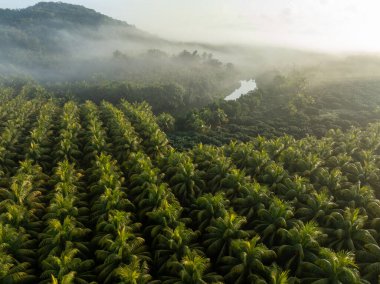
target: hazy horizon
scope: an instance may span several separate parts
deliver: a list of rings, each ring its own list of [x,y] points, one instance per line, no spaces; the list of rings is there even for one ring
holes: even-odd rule
[[[380,24],[380,18],[377,14],[380,3],[374,0],[357,1],[353,0],[288,0],[284,1],[268,0],[264,2],[256,0],[252,1],[244,0],[233,1],[221,0],[199,0],[190,2],[169,0],[152,1],[146,0],[86,0],[72,1],[68,0],[63,2],[81,5],[117,19],[125,21],[143,30],[167,39],[181,41],[193,41],[217,44],[243,44],[247,45],[266,44],[296,48],[333,52],[367,52],[380,53],[380,38],[376,37],[377,28]],[[0,7],[14,9],[27,7],[42,1],[26,0],[13,1],[7,0],[0,0]]]

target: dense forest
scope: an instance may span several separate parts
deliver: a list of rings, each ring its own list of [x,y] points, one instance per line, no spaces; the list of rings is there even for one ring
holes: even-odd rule
[[[8,89],[1,91],[0,122],[1,148],[0,276],[2,283],[323,283],[376,283],[379,276],[379,259],[380,178],[379,149],[380,124],[373,124],[362,130],[355,128],[345,132],[332,130],[320,139],[311,136],[300,140],[287,136],[272,139],[258,138],[246,143],[232,142],[221,147],[202,145],[181,152],[171,146],[147,103],[131,104],[126,101],[116,105],[104,101],[98,105],[90,101],[79,104],[42,94],[15,93]]]
[[[232,140],[248,141],[254,137],[261,136],[272,138],[287,134],[297,138],[302,138],[308,135],[322,137],[331,129],[348,130],[352,127],[364,127],[369,124],[380,121],[380,82],[378,76],[368,77],[330,78],[330,72],[323,77],[328,81],[314,82],[321,79],[314,74],[305,74],[308,70],[300,69],[286,73],[276,72],[270,75],[264,74],[257,79],[258,88],[234,101],[216,100],[207,106],[192,109],[182,116],[177,116],[176,131],[168,132],[171,142],[179,148],[186,147],[191,147],[200,142],[220,146]],[[350,65],[343,70],[349,70]]]

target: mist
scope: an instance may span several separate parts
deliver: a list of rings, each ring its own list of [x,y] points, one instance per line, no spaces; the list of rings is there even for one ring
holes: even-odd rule
[[[68,0],[67,3],[83,5],[110,16],[134,25],[140,29],[165,39],[184,42],[198,42],[218,44],[270,45],[335,53],[380,52],[380,40],[376,35],[380,20],[377,14],[380,4],[374,0],[364,0],[359,2],[354,0],[291,0],[282,1],[274,0],[262,1],[256,0],[252,1],[244,0],[233,1],[223,0],[192,1],[192,2],[165,0],[158,1],[140,0],[113,0],[109,1],[95,0],[82,0],[72,1]],[[34,0],[10,1],[1,1],[2,8],[24,8],[39,2]]]
[[[372,35],[377,19],[369,10],[377,3],[366,0],[360,7],[352,1],[266,1],[238,1],[233,3],[225,1],[202,1],[202,9],[193,4],[165,0],[159,2],[144,1],[111,1],[106,5],[101,1],[66,1],[70,3],[86,5],[86,7],[61,4],[53,5],[47,3],[20,10],[2,10],[0,30],[1,39],[0,75],[4,77],[20,76],[46,83],[89,80],[96,82],[103,80],[119,80],[139,84],[177,83],[187,88],[201,84],[211,93],[206,96],[226,96],[241,80],[262,77],[271,74],[288,73],[298,69],[308,76],[312,82],[321,82],[330,78],[357,78],[379,74],[377,40],[356,40]],[[2,1],[3,7],[18,8],[33,4],[37,1],[23,1],[13,2]],[[34,24],[25,26],[25,17]],[[366,12],[366,20],[358,23]]]

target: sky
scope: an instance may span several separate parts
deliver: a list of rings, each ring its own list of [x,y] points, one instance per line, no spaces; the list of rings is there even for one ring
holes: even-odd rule
[[[336,52],[380,52],[380,0],[190,0],[79,0],[75,1],[67,0],[63,2],[83,5],[117,19],[123,20],[143,30],[167,39],[183,41],[194,41],[212,43],[267,44]],[[0,8],[23,8],[39,2],[32,0],[0,0]]]

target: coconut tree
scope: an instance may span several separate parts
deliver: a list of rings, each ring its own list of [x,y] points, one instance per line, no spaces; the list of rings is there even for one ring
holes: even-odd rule
[[[187,207],[195,201],[195,200],[200,194],[205,185],[195,167],[188,156],[182,153],[181,154],[172,152],[167,159],[168,166],[165,171],[166,180],[167,180],[173,192],[176,196],[180,203]]]
[[[241,170],[237,169],[233,169],[229,171],[229,173],[220,182],[220,188],[219,190],[226,192],[226,196],[228,199],[233,200],[236,198],[241,197],[247,185],[250,181],[250,178],[246,176],[245,172]]]
[[[374,238],[368,230],[364,229],[365,222],[368,217],[361,215],[359,209],[354,209],[346,208],[343,214],[337,212],[333,212],[329,217],[324,228],[324,232],[328,235],[327,242],[328,247],[338,250],[348,250],[352,251],[364,249],[364,245],[371,243],[378,244]]]
[[[232,199],[233,206],[236,210],[238,214],[247,218],[249,229],[254,229],[251,225],[253,221],[257,219],[259,210],[264,209],[269,205],[270,200],[268,188],[259,184],[260,183],[254,182],[256,183],[250,183],[245,185],[240,197]]]
[[[163,284],[191,284],[222,283],[223,279],[220,275],[212,272],[208,272],[210,264],[210,260],[204,257],[193,251],[189,251],[181,260],[180,262],[175,260],[169,265],[172,269],[172,276],[167,279],[164,279]]]
[[[305,224],[301,224],[289,230],[279,229],[284,231],[283,232],[281,243],[283,244],[275,248],[278,256],[278,263],[282,265],[285,269],[290,270],[295,274],[298,275],[303,272],[300,270],[302,262],[313,262],[319,258],[319,253],[320,247],[318,242],[322,236],[321,231],[317,227],[316,223],[310,222]]]
[[[126,198],[126,193],[120,189],[116,189],[106,188],[105,191],[94,204],[92,207],[92,219],[95,221],[100,218],[104,218],[105,214],[107,214],[111,210],[118,210],[133,211],[134,207],[132,203]]]
[[[243,239],[249,237],[249,232],[242,230],[241,228],[246,222],[246,218],[238,215],[232,211],[227,213],[224,217],[220,217],[215,220],[211,221],[211,224],[206,229],[207,234],[204,235],[204,240],[203,244],[206,248],[206,251],[208,255],[212,256],[216,263],[219,263],[223,256],[231,255],[232,246],[231,245],[233,240],[238,239]]]
[[[35,249],[35,243],[31,237],[27,234],[23,228],[15,228],[8,224],[0,223],[0,250],[2,250],[4,257],[7,253],[11,257],[13,265],[15,268],[20,264],[20,268],[31,268],[31,264],[35,264],[36,254]],[[29,270],[25,270],[25,272],[30,272]]]
[[[146,262],[142,260],[135,256],[134,256],[131,261],[129,265],[123,265],[117,268],[115,271],[116,278],[115,283],[120,284],[148,284],[161,283],[158,281],[154,281],[149,273],[149,268]]]
[[[253,145],[249,144],[239,144],[239,147],[235,147],[230,156],[232,160],[236,165],[239,169],[245,169],[247,173],[256,178],[262,171],[264,167],[268,164],[270,160],[269,155],[265,150],[257,150]]]
[[[154,240],[161,232],[163,230],[168,227],[175,228],[181,221],[180,217],[182,209],[178,202],[179,201],[175,202],[175,200],[170,200],[164,199],[159,206],[150,212],[146,214],[148,218],[147,222],[149,225],[145,228],[144,233],[148,234]]]
[[[367,280],[371,283],[375,283],[379,282],[380,278],[380,248],[378,245],[369,243],[369,244],[364,245],[364,250],[356,251],[356,259],[358,264],[360,268],[361,276]]]
[[[147,249],[144,243],[144,239],[135,235],[129,228],[124,226],[119,228],[115,236],[111,234],[104,235],[99,241],[99,246],[102,248],[94,253],[101,264],[97,267],[98,277],[105,283],[113,283],[116,276],[116,269],[123,264],[129,264],[135,255],[142,260],[149,261],[150,259]]]
[[[39,283],[51,283],[50,280],[53,276],[58,283],[66,283],[64,282],[73,283],[89,283],[93,277],[91,270],[94,264],[94,260],[83,260],[76,257],[79,251],[78,249],[71,248],[68,243],[66,247],[59,256],[49,255],[46,259],[42,261],[42,267],[43,271],[41,275],[42,280],[43,281]]]
[[[62,221],[55,219],[50,219],[46,222],[48,226],[44,232],[40,234],[40,240],[41,238],[39,253],[41,261],[49,255],[58,255],[62,253],[66,246],[66,242],[71,242],[75,248],[79,249],[80,252],[84,257],[89,251],[86,244],[83,240],[90,231],[90,229],[86,228],[81,224],[73,217],[68,216]]]
[[[361,279],[354,260],[354,253],[341,251],[336,253],[331,250],[326,248],[321,248],[319,258],[312,263],[308,262],[301,263],[301,268],[302,274],[301,283],[354,283],[369,283]]]
[[[328,216],[332,213],[336,211],[338,206],[334,201],[333,197],[329,195],[327,191],[322,191],[320,192],[313,192],[310,197],[305,201],[307,202],[300,203],[295,213],[296,217],[297,217],[304,222],[315,221],[322,225],[326,222]]]
[[[168,227],[162,230],[160,234],[155,238],[152,244],[155,248],[155,264],[160,268],[160,272],[168,268],[167,264],[169,260],[169,263],[175,259],[179,260],[190,250],[196,251],[201,254],[201,250],[198,243],[195,242],[199,235],[198,232],[194,232],[186,227],[184,223],[181,223],[172,229]]]
[[[260,237],[256,236],[248,240],[237,239],[232,241],[232,252],[230,256],[225,256],[221,259],[223,264],[222,269],[225,273],[224,277],[227,283],[266,283],[270,280],[271,274],[271,269],[269,265],[275,260],[276,256],[274,251],[270,250],[263,244],[259,242]]]
[[[252,226],[257,233],[259,233],[264,243],[271,247],[272,247],[279,243],[281,237],[279,233],[282,228],[281,233],[283,233],[283,230],[287,230],[291,229],[293,225],[298,222],[294,218],[293,208],[287,203],[276,197],[274,197],[271,203],[268,208],[264,208],[259,210],[257,214],[258,218],[252,222]]]
[[[5,252],[3,243],[0,248],[0,282],[3,283],[35,283],[36,278],[33,274],[33,272],[30,268],[30,264],[25,262],[24,263],[20,263],[14,259],[11,255]]]
[[[228,213],[227,209],[229,202],[225,197],[224,193],[218,192],[217,194],[213,195],[209,193],[201,196],[197,198],[197,199],[193,205],[193,209],[191,211],[192,222],[197,229],[203,233],[206,227],[208,227],[211,223],[213,221],[220,217],[222,218]]]
[[[289,277],[289,271],[282,271],[277,265],[273,265],[270,269],[271,269],[270,278],[270,282],[268,283],[275,284],[285,284],[296,283],[297,279],[296,279],[293,277]]]

